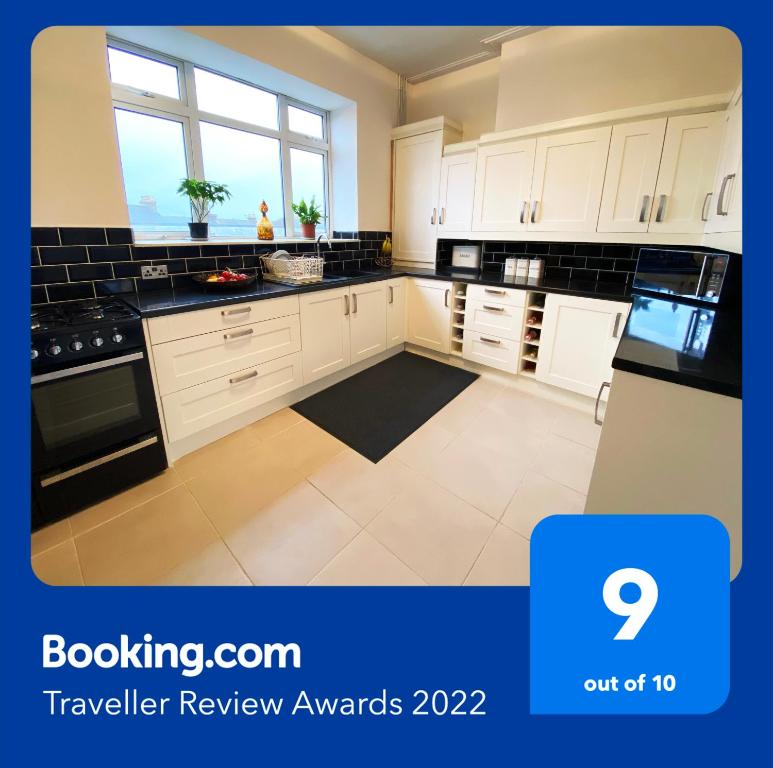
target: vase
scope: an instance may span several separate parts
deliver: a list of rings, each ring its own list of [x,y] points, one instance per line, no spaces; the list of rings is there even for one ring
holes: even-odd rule
[[[259,240],[274,240],[274,230],[273,225],[267,217],[268,207],[264,199],[260,207],[262,217],[257,226],[257,236]]]
[[[208,240],[208,222],[191,222],[187,225],[189,226],[190,238],[193,240]]]

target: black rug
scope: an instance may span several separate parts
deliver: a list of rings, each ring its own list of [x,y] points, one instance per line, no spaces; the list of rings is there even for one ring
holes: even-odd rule
[[[292,406],[294,410],[373,462],[379,461],[478,378],[476,374],[417,355],[403,352]]]

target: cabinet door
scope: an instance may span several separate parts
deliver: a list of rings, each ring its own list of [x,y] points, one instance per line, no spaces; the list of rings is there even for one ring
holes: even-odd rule
[[[441,164],[438,233],[442,237],[451,234],[468,234],[471,228],[475,175],[476,153],[473,151],[444,156]]]
[[[529,210],[529,199],[537,140],[528,139],[478,147],[475,183],[472,230],[477,231],[516,231],[526,229]]]
[[[387,281],[387,348],[391,348],[405,343],[406,327],[406,278]]]
[[[537,139],[528,229],[534,231],[557,231],[592,232],[596,231],[611,133],[611,126],[563,133]]]
[[[709,206],[709,220],[706,228],[706,232],[734,232],[741,231],[742,185],[742,114],[741,97],[731,106],[723,116],[723,142],[712,194]]]
[[[349,287],[319,291],[300,295],[300,312],[304,383],[310,383],[347,367],[350,362],[350,306]]]
[[[385,351],[387,338],[387,319],[386,308],[387,286],[384,281],[353,286],[350,290],[351,302],[350,325],[351,353],[351,364]]]
[[[627,303],[552,294],[548,294],[546,298],[536,373],[536,379],[545,383],[571,390],[590,397],[596,397],[602,382],[610,380],[612,361],[624,327],[629,307]]]
[[[414,279],[408,279],[408,304],[407,341],[414,344],[447,354],[450,347],[450,298],[452,283],[441,281]]]
[[[711,192],[721,143],[722,113],[713,113],[681,116],[668,119],[664,145],[650,220],[649,232],[680,233],[694,233],[703,232],[707,215],[708,197]]]
[[[647,232],[649,225],[649,220],[664,140],[667,120],[662,118],[617,125],[613,126],[597,231],[602,232]]]
[[[442,132],[436,131],[431,133],[395,140],[394,148],[393,256],[397,261],[435,264],[438,212],[438,200],[442,146]]]

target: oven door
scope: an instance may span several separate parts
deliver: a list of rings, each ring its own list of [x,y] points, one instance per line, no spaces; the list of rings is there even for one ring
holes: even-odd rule
[[[703,285],[707,277],[706,269],[707,255],[699,252],[650,249],[641,248],[633,284],[634,289],[651,291],[680,297],[696,299],[702,296]]]
[[[148,362],[142,350],[133,353],[39,375],[32,377],[32,427],[33,471],[40,472],[95,459],[136,438],[159,429],[159,419]]]

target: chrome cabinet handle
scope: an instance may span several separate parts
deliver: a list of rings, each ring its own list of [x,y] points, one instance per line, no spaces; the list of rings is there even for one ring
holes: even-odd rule
[[[450,289],[446,289],[444,295],[444,304],[446,308],[450,306],[449,305],[448,301],[449,297]]]
[[[246,307],[221,311],[221,316],[226,317],[239,314],[247,313],[251,313],[251,306]]]
[[[433,208],[433,211],[431,219],[431,225],[435,225],[436,224],[437,212],[437,208]]]
[[[501,344],[501,340],[497,339],[493,339],[485,337],[480,337],[480,341],[483,342],[492,344],[499,345]]]
[[[603,424],[603,422],[598,416],[598,412],[601,396],[605,387],[609,387],[611,386],[610,382],[602,382],[598,392],[595,404],[594,413],[594,423],[599,426]]]
[[[506,295],[506,291],[504,290],[492,289],[488,288],[484,288],[484,292],[496,295]]]
[[[389,286],[389,304],[393,304],[394,302],[394,291],[393,286]]]
[[[356,293],[352,293],[352,303],[353,305],[352,314],[356,314],[357,312],[357,295]]]
[[[532,223],[536,223],[536,214],[538,203],[539,201],[535,200],[532,204],[531,218],[530,221]]]
[[[520,215],[520,223],[523,224],[525,223],[525,219],[526,213],[528,209],[528,201],[524,200],[522,204]]]
[[[701,211],[701,220],[705,222],[708,221],[708,214],[707,209],[709,209],[709,202],[714,192],[708,192],[705,197],[703,205]]]
[[[223,336],[224,340],[234,339],[236,338],[245,337],[253,334],[254,330],[253,328],[249,328],[238,332],[226,333]]]
[[[618,334],[620,322],[622,317],[622,313],[617,313],[616,316],[612,334],[612,338],[618,338]]]
[[[446,208],[441,208],[441,211],[439,220],[439,224],[442,225],[444,224]]]
[[[495,307],[487,305],[483,305],[483,309],[487,311],[502,313],[506,310],[502,307]]]
[[[718,197],[717,207],[716,211],[717,215],[725,216],[728,215],[728,211],[725,207],[725,194],[728,183],[735,178],[736,174],[734,173],[724,177]]]
[[[644,223],[646,220],[646,215],[649,204],[650,198],[646,193],[643,197],[642,204],[640,212],[639,221],[640,223]]]
[[[258,370],[255,370],[243,375],[235,377],[229,379],[229,383],[232,385],[237,384],[258,376]]]
[[[349,316],[350,312],[350,308],[349,297],[350,296],[346,295],[342,298],[344,298],[345,308],[344,314],[345,316]]]
[[[661,194],[659,198],[659,202],[656,217],[656,222],[662,222],[666,204],[667,194]]]

